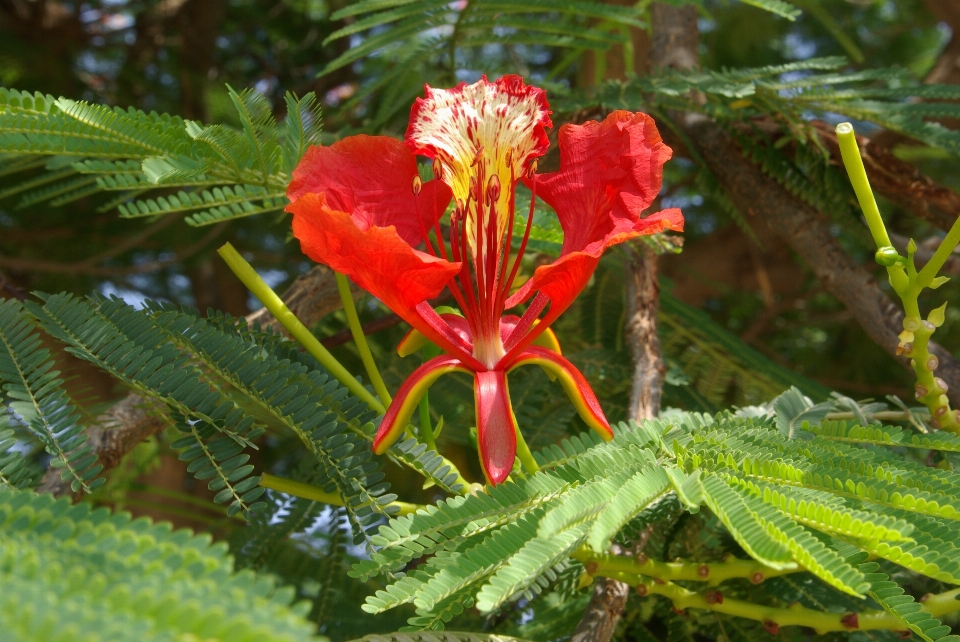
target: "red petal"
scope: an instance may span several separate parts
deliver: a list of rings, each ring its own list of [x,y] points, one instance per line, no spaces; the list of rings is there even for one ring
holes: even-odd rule
[[[473,373],[462,365],[458,359],[444,355],[429,360],[412,373],[400,388],[383,418],[374,440],[373,449],[376,454],[383,454],[396,440],[404,430],[424,393],[441,375],[453,372]]]
[[[574,365],[560,355],[548,349],[540,347],[530,347],[511,365],[511,369],[528,364],[537,364],[556,375],[583,420],[606,440],[612,439],[613,432],[589,383]]]
[[[438,180],[423,183],[419,196],[415,195],[413,185],[418,173],[415,157],[401,141],[389,137],[358,135],[343,139],[330,146],[312,146],[295,169],[287,194],[290,201],[296,201],[307,194],[325,194],[330,209],[349,213],[358,229],[394,226],[401,239],[414,246],[423,241],[423,230],[430,231],[451,200],[451,190]]]
[[[602,123],[590,121],[581,125],[564,125],[559,132],[561,164],[560,171],[536,176],[536,195],[555,208],[564,232],[563,254],[584,249],[589,245],[621,230],[632,228],[659,193],[662,181],[662,165],[672,156],[672,150],[664,144],[652,118],[645,114],[614,110]]]
[[[475,395],[478,447],[484,473],[491,484],[496,485],[504,481],[513,467],[517,446],[515,417],[511,406],[506,378],[504,371],[484,371],[475,373]]]
[[[416,308],[419,304],[438,295],[453,276],[459,272],[461,264],[447,262],[414,249],[391,227],[370,227],[364,231],[358,228],[349,214],[328,207],[322,194],[307,193],[286,208],[293,213],[293,233],[300,241],[303,252],[312,259],[348,276],[436,344],[448,351],[458,355],[464,348],[451,342],[423,320]]]

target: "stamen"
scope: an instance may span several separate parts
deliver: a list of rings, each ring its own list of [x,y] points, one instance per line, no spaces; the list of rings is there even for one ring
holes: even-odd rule
[[[504,347],[508,355],[512,349],[516,347],[532,327],[535,320],[537,319],[549,300],[546,296],[538,292],[509,336]]]
[[[495,202],[499,199],[501,188],[500,182],[498,176],[494,173],[491,177],[488,183],[487,192],[487,196],[488,202]]]
[[[531,188],[531,200],[525,232],[517,253],[517,258],[514,264],[509,277],[504,283],[502,296],[505,298],[506,294],[512,287],[517,274],[521,260],[524,254],[531,230],[536,198],[536,174],[534,173],[529,177],[532,183]],[[537,164],[535,159],[533,165]]]

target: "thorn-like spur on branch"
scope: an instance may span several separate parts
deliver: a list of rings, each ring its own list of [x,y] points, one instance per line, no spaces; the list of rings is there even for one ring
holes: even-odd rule
[[[98,423],[87,428],[88,444],[96,454],[105,471],[116,467],[125,455],[146,438],[161,431],[168,423],[164,409],[160,405],[132,392],[98,417]],[[296,279],[283,295],[284,302],[309,328],[324,316],[342,307],[334,272],[325,266],[318,265]],[[70,482],[61,480],[60,469],[49,468],[45,473],[37,490],[53,494],[58,497],[71,495]],[[285,333],[281,326],[265,308],[249,314],[246,319],[249,324],[259,323],[262,329],[272,328]],[[351,289],[356,298],[362,292],[357,289]]]

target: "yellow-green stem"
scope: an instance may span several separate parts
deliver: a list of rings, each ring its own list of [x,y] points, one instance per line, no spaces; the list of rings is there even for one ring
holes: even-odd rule
[[[856,627],[850,614],[824,612],[804,607],[798,603],[786,608],[769,607],[726,597],[718,597],[716,591],[695,592],[683,588],[671,582],[658,582],[627,573],[613,572],[597,574],[616,579],[634,587],[643,595],[657,594],[669,598],[677,610],[689,608],[703,609],[780,626],[806,626],[820,633],[860,630],[883,630],[902,631],[906,628],[900,619],[884,611],[868,610],[857,612]],[[928,597],[920,607],[935,617],[960,609],[960,602],[956,599],[960,589]]]
[[[296,340],[336,379],[352,393],[366,403],[370,408],[379,413],[385,413],[385,406],[353,377],[287,307],[280,298],[263,280],[252,267],[235,249],[231,244],[227,243],[217,251],[234,273],[261,302],[289,333]]]
[[[892,250],[890,241],[868,180],[852,126],[848,123],[841,123],[836,128],[842,159],[872,235],[879,249],[891,248],[888,257],[892,264],[885,263],[890,283],[903,303],[905,315],[897,353],[911,358],[911,365],[916,375],[916,398],[928,408],[931,414],[931,423],[934,427],[960,433],[960,423],[956,413],[950,407],[946,394],[946,384],[934,375],[939,360],[929,352],[929,341],[939,323],[932,323],[930,315],[926,321],[921,318],[919,296],[924,289],[931,286],[937,273],[960,241],[960,218],[956,221],[931,259],[918,274],[915,268],[913,254],[915,247],[911,241],[906,262]]]
[[[381,377],[369,347],[358,316],[347,276],[336,272],[335,276],[347,321],[365,369],[374,389],[384,407],[389,406],[392,399]]]
[[[279,477],[265,473],[260,476],[260,486],[293,496],[337,506],[345,505],[339,494],[326,492],[319,488],[302,482]],[[399,515],[412,514],[425,506],[398,501],[386,505],[396,507]]]
[[[805,569],[795,564],[785,569],[774,569],[753,560],[745,560],[729,556],[725,561],[708,563],[692,562],[660,562],[646,556],[637,558],[605,553],[596,553],[585,547],[578,550],[572,556],[590,569],[595,569],[593,574],[622,573],[656,578],[660,580],[681,580],[705,582],[710,586],[714,586],[728,579],[735,578],[745,578],[757,583],[769,578],[803,571]]]
[[[436,452],[437,450],[434,433],[430,417],[429,392],[425,391],[419,403],[420,436],[430,449]]]
[[[539,472],[540,468],[527,445],[519,427],[515,426],[516,437],[517,441],[517,455],[526,472],[531,474]]]
[[[836,128],[842,159],[859,202],[871,233],[878,247],[892,246],[882,219],[866,174],[852,125],[848,123],[840,123]]]

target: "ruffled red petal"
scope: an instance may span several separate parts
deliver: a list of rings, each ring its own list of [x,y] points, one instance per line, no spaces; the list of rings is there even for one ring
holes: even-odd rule
[[[585,249],[590,244],[619,233],[618,229],[625,223],[631,229],[659,193],[662,181],[662,166],[672,156],[672,150],[663,142],[652,118],[646,114],[615,110],[601,123],[590,121],[581,125],[564,125],[559,131],[559,141],[561,162],[559,171],[536,176],[536,195],[554,208],[564,231],[562,254]]]
[[[414,192],[414,180],[418,173],[415,157],[401,141],[389,137],[357,135],[342,139],[330,146],[315,146],[308,150],[294,171],[287,193],[293,203],[307,194],[325,194],[327,205],[334,210],[349,213],[355,225],[361,230],[377,227],[394,226],[400,238],[415,247],[423,240],[423,232],[431,230],[451,200],[451,189],[439,181],[429,181],[421,185],[419,196]]]
[[[506,479],[513,467],[517,446],[515,417],[511,405],[505,372],[501,370],[479,372],[475,373],[475,394],[478,448],[484,473],[491,484],[497,485]]]
[[[460,264],[445,261],[414,249],[398,235],[394,227],[370,227],[364,230],[356,226],[350,214],[328,207],[324,194],[307,193],[286,208],[293,213],[293,234],[300,240],[302,251],[312,259],[348,276],[436,344],[454,354],[462,354],[463,348],[441,335],[423,319],[416,307],[423,302],[438,295],[453,276],[459,272]]]

